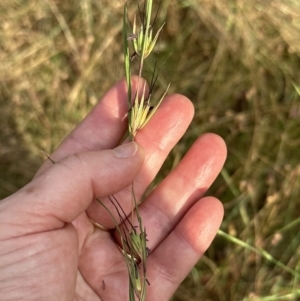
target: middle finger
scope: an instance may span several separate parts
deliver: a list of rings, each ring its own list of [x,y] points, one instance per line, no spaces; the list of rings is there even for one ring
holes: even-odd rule
[[[214,134],[206,134],[197,139],[197,140],[179,164],[156,188],[139,207],[139,213],[146,228],[148,241],[147,246],[150,250],[154,250],[160,242],[164,240],[186,213],[206,192],[220,172],[226,157],[226,146],[222,138]],[[137,217],[133,217],[133,224],[138,225]]]

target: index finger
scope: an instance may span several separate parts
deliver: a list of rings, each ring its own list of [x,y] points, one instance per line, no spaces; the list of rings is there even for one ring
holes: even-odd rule
[[[52,161],[56,162],[70,155],[81,152],[88,151],[94,151],[98,150],[111,149],[117,146],[126,132],[127,126],[127,114],[128,110],[127,91],[126,80],[120,80],[104,95],[102,99],[86,117],[82,121],[63,141],[55,151],[50,156]],[[40,168],[36,175],[39,174],[53,164],[48,159]],[[132,89],[135,90],[137,86],[137,77],[132,77]]]

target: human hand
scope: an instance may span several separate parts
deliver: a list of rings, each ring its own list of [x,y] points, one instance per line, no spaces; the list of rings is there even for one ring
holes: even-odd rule
[[[126,266],[122,255],[110,233],[94,227],[88,217],[109,229],[116,227],[110,217],[94,199],[99,198],[109,206],[106,196],[115,195],[126,213],[130,214],[131,202],[130,183],[134,180],[136,196],[140,197],[153,179],[170,151],[185,132],[193,116],[193,107],[189,100],[180,95],[168,95],[149,123],[136,135],[136,144],[128,144],[113,151],[111,149],[117,146],[127,128],[127,122],[124,117],[127,113],[126,84],[122,80],[111,89],[93,110],[62,143],[50,157],[56,164],[46,161],[32,181],[16,193],[0,202],[0,300],[36,300],[40,301],[53,300],[86,300],[91,301],[128,300],[128,278]],[[220,202],[212,197],[202,197],[222,168],[226,155],[226,148],[222,139],[214,134],[206,134],[198,139],[175,169],[162,181],[140,206],[140,214],[147,229],[148,247],[152,250],[147,260],[147,276],[151,284],[147,289],[147,300],[168,300],[188,273],[208,247],[217,232],[223,216],[223,208]]]

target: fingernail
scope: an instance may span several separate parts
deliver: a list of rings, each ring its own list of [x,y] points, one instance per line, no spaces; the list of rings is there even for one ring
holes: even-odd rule
[[[114,149],[113,150],[115,154],[116,157],[121,158],[125,158],[130,157],[135,155],[138,149],[138,145],[134,142],[130,142],[121,145]]]

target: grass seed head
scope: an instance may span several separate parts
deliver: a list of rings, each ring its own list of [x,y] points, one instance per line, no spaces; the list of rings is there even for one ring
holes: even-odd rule
[[[151,92],[149,95],[145,95],[146,91],[145,88],[145,84],[143,87],[143,91],[141,96],[140,99],[137,92],[134,100],[134,103],[129,113],[129,133],[131,137],[135,137],[136,133],[145,126],[152,117],[160,105],[169,90],[170,84],[169,84],[166,90],[155,106],[152,106],[151,101]]]
[[[144,50],[144,58],[147,58],[152,51],[164,26],[164,24],[160,27],[153,39],[153,30],[149,27],[147,32],[146,27],[147,26],[143,24],[139,30],[137,30],[136,21],[136,17],[134,17],[133,30],[133,36],[136,37],[132,39],[134,49],[136,54],[140,56],[142,52],[143,48],[143,43],[145,43]]]

